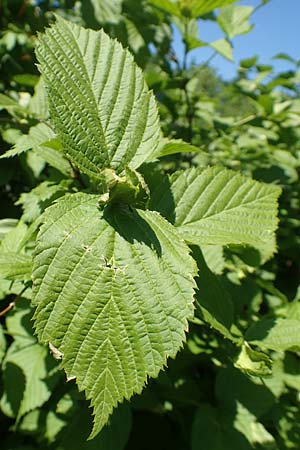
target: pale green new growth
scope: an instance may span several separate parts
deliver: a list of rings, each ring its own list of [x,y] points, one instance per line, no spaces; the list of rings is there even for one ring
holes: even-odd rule
[[[231,43],[226,40],[227,39],[222,38],[220,39],[219,39],[210,43],[209,45],[217,52],[224,57],[230,61],[234,61],[233,53],[233,49]]]
[[[254,9],[253,7],[243,6],[239,6],[231,5],[226,7],[222,8],[217,20],[220,26],[223,30],[229,39],[231,39],[237,35],[245,34],[249,32],[253,26],[250,25],[249,20]]]
[[[16,156],[21,154],[31,149],[36,149],[44,143],[49,141],[54,138],[55,134],[53,132],[50,127],[43,123],[40,123],[30,128],[28,135],[22,135],[18,140],[14,147],[4,153],[0,158],[6,158]]]
[[[36,51],[45,82],[50,110],[51,120],[57,133],[63,144],[67,157],[82,171],[95,177],[99,177],[99,169],[111,167],[119,173],[128,165],[135,169],[151,156],[159,142],[160,132],[156,102],[153,95],[146,86],[142,72],[134,62],[132,55],[117,42],[102,31],[88,30],[57,17],[57,23],[40,36]]]
[[[194,315],[192,306],[194,287],[195,264],[185,243],[178,237],[175,229],[157,213],[148,211],[135,211],[118,205],[99,210],[97,196],[80,193],[64,197],[46,211],[42,228],[38,236],[33,268],[33,298],[36,306],[35,325],[40,341],[52,343],[64,356],[62,362],[68,377],[75,376],[80,390],[85,390],[94,408],[95,418],[93,436],[103,427],[115,406],[125,398],[129,399],[136,392],[140,392],[148,376],[155,377],[164,366],[168,357],[174,357],[182,345],[188,325],[186,320]]]

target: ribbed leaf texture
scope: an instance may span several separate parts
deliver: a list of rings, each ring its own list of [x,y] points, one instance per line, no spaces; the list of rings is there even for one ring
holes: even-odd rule
[[[31,275],[32,263],[32,258],[28,255],[11,252],[4,252],[0,254],[0,276],[8,279],[17,280],[30,280]]]
[[[207,169],[195,168],[175,173],[169,180],[165,180],[163,185],[158,185],[152,195],[153,206],[168,219],[173,222],[188,243],[199,245],[223,245],[236,244],[249,245],[258,249],[262,254],[263,260],[269,257],[276,251],[275,240],[275,232],[277,225],[277,200],[281,191],[278,187],[261,183],[245,177],[236,172],[218,167],[212,167]]]
[[[128,165],[135,168],[142,164],[155,150],[160,138],[160,131],[157,108],[154,96],[147,88],[142,72],[134,62],[132,55],[117,42],[102,31],[88,30],[57,17],[56,23],[40,36],[36,51],[40,69],[43,74],[49,102],[51,121],[64,147],[67,156],[80,170],[97,178],[101,169],[111,167],[119,173]]]
[[[41,342],[51,342],[63,355],[62,364],[68,377],[76,377],[79,389],[84,390],[94,408],[95,420],[92,436],[101,430],[116,404],[141,391],[148,376],[155,377],[164,366],[168,357],[174,357],[182,345],[188,325],[186,320],[193,315],[194,278],[197,269],[186,245],[171,225],[156,212],[135,210],[118,205],[106,207],[103,211],[98,208],[98,197],[90,194],[78,193],[65,196],[47,210],[44,217],[45,222],[38,235],[33,267],[33,301],[37,308],[34,316],[36,331]]]
[[[246,339],[250,342],[264,349],[269,349],[277,351],[285,351],[289,350],[298,352],[300,348],[300,321],[295,319],[281,318],[267,318],[256,323],[246,331]]]

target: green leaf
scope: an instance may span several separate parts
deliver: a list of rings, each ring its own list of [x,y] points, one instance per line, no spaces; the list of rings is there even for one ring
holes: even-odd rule
[[[39,123],[39,124],[30,128],[28,135],[22,135],[17,141],[14,147],[5,152],[0,158],[5,158],[17,156],[32,149],[39,160],[43,160],[58,170],[65,175],[70,176],[73,171],[69,162],[62,154],[62,148],[60,143],[56,138],[54,133],[50,127],[44,123]]]
[[[196,268],[188,248],[177,234],[175,229],[156,212],[135,210],[119,205],[98,209],[98,196],[80,193],[65,196],[47,210],[44,216],[45,223],[39,232],[34,259],[33,280],[33,301],[36,306],[35,317],[35,328],[41,342],[51,342],[63,355],[62,364],[69,378],[75,376],[80,390],[84,390],[94,409],[95,421],[92,437],[100,431],[117,403],[129,398],[136,392],[141,392],[148,376],[156,377],[165,364],[168,357],[174,357],[184,342],[187,328],[187,319],[193,316],[193,293]]]
[[[54,446],[58,441],[62,450],[124,450],[131,430],[131,414],[130,407],[126,404],[120,405],[113,413],[108,424],[102,430],[100,434],[91,441],[87,441],[88,432],[91,428],[91,415],[86,403],[81,401],[77,406],[74,400],[65,397],[60,400],[55,411],[50,411],[47,415],[46,437],[48,441],[53,442]],[[72,408],[70,412],[67,409]]]
[[[2,240],[6,234],[10,231],[17,225],[18,221],[19,220],[11,218],[7,218],[5,219],[1,219],[0,222],[0,240]]]
[[[251,327],[250,327],[246,334],[246,339],[251,343],[257,345],[263,349],[268,349],[278,351],[284,351],[288,350],[293,351],[299,351],[300,347],[300,321],[293,319],[285,319],[281,318],[275,319],[270,318],[259,321]]]
[[[153,194],[151,206],[156,208],[162,215],[175,224],[181,234],[188,243],[198,245],[224,245],[235,244],[250,245],[262,252],[265,260],[275,252],[275,232],[277,225],[277,199],[281,191],[278,187],[261,183],[245,177],[236,172],[218,167],[204,169],[194,168],[173,174],[169,179],[165,179],[163,184],[158,184]]]
[[[235,410],[237,401],[240,403],[255,415],[258,419],[267,413],[272,407],[276,401],[276,400],[272,393],[262,381],[256,377],[250,377],[239,370],[230,367],[219,370],[218,372],[215,384],[215,393],[217,402],[228,409]]]
[[[236,410],[236,414],[234,422],[234,427],[239,433],[245,437],[250,444],[249,450],[255,448],[259,447],[271,450],[277,450],[277,445],[275,440],[273,436],[267,430],[257,419],[253,413],[251,412],[244,406],[241,403],[237,402]],[[230,445],[231,440],[229,440],[229,448],[231,448]]]
[[[172,15],[176,16],[180,18],[181,16],[181,11],[178,2],[175,2],[171,0],[149,0],[151,4],[164,11]]]
[[[248,374],[253,376],[257,376],[261,377],[268,376],[272,374],[272,361],[269,356],[261,352],[255,351],[249,346],[246,341],[242,346],[241,350],[234,364],[234,366]]]
[[[0,108],[19,107],[19,105],[15,100],[10,97],[3,94],[0,94]]]
[[[15,280],[22,280],[27,281],[31,279],[32,260],[31,256],[27,255],[10,252],[11,253],[0,253],[0,276],[8,279]]]
[[[161,142],[161,143],[152,157],[153,158],[158,158],[178,153],[200,152],[199,148],[195,146],[180,139],[168,139],[164,138]]]
[[[23,211],[22,220],[25,222],[32,222],[37,219],[46,207],[53,201],[57,198],[63,195],[67,190],[72,180],[65,180],[58,184],[47,181],[42,182],[36,187],[29,192],[22,193],[19,199],[16,203],[16,205],[22,205]]]
[[[196,18],[200,17],[211,12],[217,8],[219,8],[237,1],[238,0],[178,0],[181,10],[183,15]]]
[[[220,245],[202,245],[201,247],[201,251],[203,255],[205,262],[210,270],[217,275],[223,274],[222,273],[225,267],[225,261],[223,253],[223,247]]]
[[[199,34],[198,21],[194,18],[187,20],[183,20],[176,17],[173,17],[172,21],[181,33],[183,38],[184,44],[185,42],[187,52],[193,49],[203,46],[208,45],[204,42],[199,40]]]
[[[44,77],[48,98],[52,123],[64,147],[66,155],[79,169],[93,177],[99,178],[99,171],[104,168],[112,168],[119,173],[128,165],[135,169],[153,154],[159,141],[160,133],[157,108],[154,96],[148,89],[141,71],[134,62],[132,55],[117,42],[101,31],[97,32],[86,29],[57,17],[57,23],[47,30],[45,34],[40,36],[36,51],[40,69]]]
[[[86,0],[81,6],[82,10],[82,14],[83,18],[87,20],[90,16],[91,12],[98,23],[103,25],[108,23],[111,24],[118,24],[121,18],[122,6],[123,0]],[[86,9],[90,13],[86,15]]]
[[[21,154],[31,149],[39,150],[39,146],[46,142],[51,140],[55,135],[53,131],[52,131],[50,127],[43,123],[40,123],[30,128],[28,135],[24,135],[19,138],[16,143],[14,147],[3,154],[0,158],[6,158],[16,156]]]
[[[250,6],[240,6],[230,5],[222,8],[218,17],[217,20],[218,23],[225,33],[228,38],[231,39],[235,36],[248,33],[254,27],[249,24],[249,19],[254,10],[254,8]]]
[[[272,59],[278,59],[287,61],[291,63],[295,63],[297,61],[289,55],[285,53],[279,52],[281,53],[279,53],[272,57]]]
[[[202,448],[210,448],[216,450],[228,450],[224,444],[224,437],[222,431],[222,427],[220,423],[220,417],[218,417],[218,411],[213,406],[209,404],[203,403],[199,408],[196,413],[194,417],[192,428],[191,439],[191,450],[199,450]]]
[[[30,100],[29,107],[28,105],[29,112],[33,114],[40,119],[44,119],[44,120],[48,118],[49,114],[47,106],[46,95],[44,83],[42,76],[40,78],[34,89],[34,94]]]
[[[15,343],[10,346],[3,364],[4,378],[4,384],[5,388],[4,395],[1,400],[2,408],[4,404],[7,412],[9,416],[17,417],[17,421],[26,413],[44,404],[49,399],[51,392],[51,384],[44,379],[48,373],[49,366],[55,366],[51,360],[45,347],[35,343],[21,348]],[[23,379],[17,387],[18,378]]]
[[[260,444],[263,448],[275,450],[277,448],[274,438],[248,409],[244,407],[241,403],[237,402],[235,409],[228,409],[216,408],[209,404],[205,403],[201,404],[195,415],[192,428],[191,443],[192,450],[199,450],[203,448],[217,450],[230,450],[234,449],[245,450],[251,450],[255,448]]]
[[[244,59],[240,61],[240,66],[244,69],[249,69],[255,66],[258,60],[258,56],[252,56],[254,57]]]
[[[18,299],[18,301],[13,309],[6,318],[6,323],[7,331],[8,335],[12,337],[17,342],[19,347],[23,347],[30,344],[36,343],[36,339],[33,335],[32,322],[32,309],[29,300],[22,297]]]
[[[197,263],[199,269],[199,273],[196,279],[197,284],[196,301],[197,309],[202,319],[228,339],[236,342],[236,338],[231,334],[230,329],[233,322],[233,305],[230,296],[220,282],[216,275],[211,272],[207,266],[199,248],[193,246],[193,255]]]
[[[6,110],[10,113],[17,112],[23,114],[25,113],[25,109],[15,100],[10,97],[0,93],[0,110],[4,109]]]
[[[20,220],[16,226],[6,233],[0,245],[0,253],[19,253],[19,252],[22,248],[24,244],[24,240],[26,236],[28,228],[26,224]]]
[[[229,42],[225,39],[222,38],[222,39],[217,40],[210,43],[209,45],[221,55],[230,61],[234,62],[233,51],[232,46],[230,42]]]
[[[186,17],[193,18],[197,18],[211,12],[216,9],[230,4],[238,0],[179,0],[175,1],[171,0],[150,0],[150,2],[158,8],[172,15],[182,18]]]

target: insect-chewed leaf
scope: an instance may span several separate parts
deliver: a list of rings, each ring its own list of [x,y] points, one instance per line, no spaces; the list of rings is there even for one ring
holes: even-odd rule
[[[189,254],[189,249],[173,227],[156,212],[136,210],[116,205],[100,210],[97,205],[98,197],[90,194],[79,193],[66,195],[45,212],[45,222],[38,235],[33,267],[33,301],[36,306],[35,317],[35,326],[39,339],[43,342],[51,342],[63,355],[62,363],[68,377],[76,376],[79,389],[85,390],[94,408],[95,422],[92,436],[96,435],[106,422],[114,407],[125,398],[129,399],[135,392],[140,392],[148,376],[155,377],[164,366],[168,357],[174,357],[182,345],[187,327],[187,321],[193,314],[194,277],[196,273],[195,262]]]
[[[43,74],[48,98],[51,120],[69,158],[82,171],[95,177],[99,176],[99,169],[111,167],[119,173],[128,165],[135,169],[153,154],[160,139],[160,131],[157,108],[154,96],[147,88],[142,72],[135,63],[129,51],[124,49],[118,41],[109,37],[104,31],[95,31],[86,29],[57,17],[56,23],[40,36],[36,51],[40,69]]]

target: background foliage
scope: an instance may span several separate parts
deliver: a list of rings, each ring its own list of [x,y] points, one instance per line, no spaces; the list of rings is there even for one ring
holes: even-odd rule
[[[299,249],[300,245],[299,194],[300,143],[299,138],[300,111],[298,62],[293,60],[294,70],[274,75],[272,67],[261,64],[255,57],[242,61],[236,79],[231,83],[223,82],[208,64],[200,66],[187,66],[187,55],[192,49],[207,45],[228,59],[233,59],[231,40],[236,36],[250,31],[253,8],[236,6],[233,1],[172,1],[138,0],[34,1],[4,0],[1,4],[1,23],[0,56],[2,76],[0,97],[1,153],[11,157],[1,159],[0,174],[1,219],[0,224],[0,287],[1,321],[0,332],[1,388],[1,443],[4,449],[82,449],[197,449],[209,447],[213,449],[298,449],[300,438],[299,415],[300,364]],[[42,211],[65,193],[80,189],[85,180],[63,157],[46,123],[47,109],[34,54],[37,33],[53,20],[54,12],[74,22],[95,29],[102,27],[111,37],[117,37],[133,54],[158,102],[164,135],[171,140],[159,149],[160,160],[154,185],[148,184],[154,193],[161,172],[172,174],[177,169],[205,170],[210,165],[223,166],[265,182],[281,186],[277,253],[270,259],[272,251],[259,251],[253,247],[204,245],[192,249],[199,268],[196,316],[190,324],[187,343],[174,360],[169,360],[167,369],[149,383],[142,393],[116,409],[107,427],[93,440],[86,441],[92,425],[88,404],[72,380],[67,383],[57,360],[34,337],[31,322],[33,311],[31,304],[30,259]],[[215,20],[224,32],[224,39],[209,43],[198,39],[198,20]],[[181,31],[186,55],[180,61],[172,46],[174,25]],[[6,268],[9,256],[15,266],[13,273]],[[216,14],[215,8],[224,7]]]

